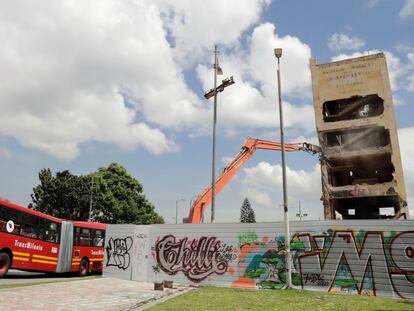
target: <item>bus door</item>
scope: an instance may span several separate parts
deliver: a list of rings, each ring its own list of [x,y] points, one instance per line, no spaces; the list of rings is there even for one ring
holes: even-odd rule
[[[62,221],[61,228],[60,243],[60,247],[58,264],[56,272],[59,273],[70,272],[72,267],[72,259],[73,241],[73,237],[74,227],[72,222],[66,221]]]

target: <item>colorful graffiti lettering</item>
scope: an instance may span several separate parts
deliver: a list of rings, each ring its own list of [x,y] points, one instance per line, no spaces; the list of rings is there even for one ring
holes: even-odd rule
[[[232,287],[253,287],[265,289],[282,289],[286,288],[286,283],[287,279],[286,272],[286,263],[285,242],[284,237],[279,237],[270,242],[266,236],[260,242],[256,234],[249,233],[250,237],[256,236],[256,240],[249,239],[249,243],[242,245],[238,263],[241,273],[240,278],[232,283]],[[299,274],[295,269],[292,269],[292,281],[294,285],[301,285],[301,280]],[[298,249],[303,249],[303,244],[299,241],[292,241],[291,248],[293,255]],[[240,243],[240,234],[239,236],[239,245]]]
[[[218,239],[214,237],[202,237],[198,239],[189,240],[188,238],[178,239],[172,235],[168,235],[156,242],[155,251],[157,265],[153,267],[153,271],[161,270],[170,275],[174,275],[181,271],[190,280],[194,282],[199,282],[213,274],[221,275],[227,271],[229,263],[233,258],[230,247],[224,246],[224,249]]]
[[[292,285],[307,289],[318,289],[328,291],[338,291],[366,295],[391,295],[403,298],[414,298],[414,231],[401,232],[397,234],[393,232],[386,238],[382,232],[360,230],[356,232],[351,230],[329,230],[321,234],[314,234],[306,232],[301,232],[294,235],[290,242],[293,260],[292,265]],[[282,289],[286,287],[286,278],[284,244],[284,237],[277,237],[272,241],[264,243],[257,240],[241,247],[241,252],[238,263],[240,278],[233,283],[232,287],[251,287],[254,283],[256,288],[275,289]]]
[[[246,231],[248,232],[243,232],[238,235],[239,246],[241,246],[252,243],[256,242],[257,238],[258,240],[258,235],[253,231]]]
[[[319,274],[330,281],[320,287],[328,291],[344,291],[358,294],[371,295],[394,293],[403,298],[414,298],[413,291],[408,289],[414,286],[412,275],[414,271],[414,258],[407,255],[407,251],[414,246],[414,232],[402,232],[396,236],[393,232],[390,237],[385,238],[382,232],[370,231],[360,231],[356,234],[350,230],[338,230],[330,233],[326,240],[327,242],[322,250],[314,248],[314,243],[311,235],[301,235],[300,239],[312,250],[298,257],[301,274],[312,273]],[[303,283],[301,288],[308,288],[307,284]]]
[[[303,283],[306,284],[310,284],[318,286],[326,286],[329,284],[324,280],[324,276],[320,275],[322,274],[311,273],[307,273],[302,275]]]
[[[414,231],[380,231],[360,229],[356,230],[338,228],[321,231],[298,231],[290,238],[290,244],[292,259],[292,285],[297,288],[350,293],[361,295],[378,295],[414,299]],[[213,284],[220,279],[220,284],[228,284],[232,287],[267,289],[283,289],[287,287],[285,240],[284,236],[269,237],[268,233],[262,237],[252,230],[233,235],[231,244],[227,238],[226,244],[214,237],[203,236],[199,239],[181,238],[169,235],[158,238],[153,249],[153,254],[156,264],[152,266],[154,274],[163,273],[174,275],[181,271],[189,281],[200,283],[210,276],[209,284]]]

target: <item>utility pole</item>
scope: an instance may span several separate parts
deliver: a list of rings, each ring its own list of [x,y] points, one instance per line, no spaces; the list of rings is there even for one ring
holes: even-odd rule
[[[92,220],[92,214],[93,198],[93,193],[94,179],[94,175],[92,175],[91,187],[90,198],[89,214],[88,221],[91,222]]]
[[[219,51],[218,50],[217,45],[215,45],[214,50],[214,54],[215,58],[213,67],[214,69],[214,88],[203,95],[207,99],[214,97],[214,106],[213,111],[214,109],[213,122],[213,137],[212,160],[212,189],[211,212],[211,223],[214,223],[215,219],[215,196],[216,192],[215,181],[215,168],[216,146],[216,134],[217,112],[217,96],[218,92],[223,92],[226,87],[234,84],[233,75],[229,78],[222,80],[222,83],[217,87],[217,75],[221,75],[224,73],[218,63],[218,55]]]
[[[215,184],[215,173],[216,141],[216,134],[217,112],[217,81],[218,59],[218,49],[216,44],[215,46],[214,53],[215,57],[214,68],[214,107],[213,126],[212,159],[212,194],[211,217],[211,223],[214,223],[215,219],[215,191],[216,193]]]
[[[176,203],[175,219],[175,223],[178,224],[178,203],[182,201],[184,201],[186,200],[182,198],[182,199],[177,200]]]
[[[298,209],[298,214],[297,212],[296,217],[300,217],[299,218],[301,222],[302,218],[306,217],[309,215],[306,213],[302,213],[301,204],[300,200],[299,202]]]
[[[277,59],[278,66],[277,71],[278,93],[279,112],[280,126],[280,137],[282,149],[281,151],[282,159],[282,166],[283,188],[283,200],[284,212],[285,234],[285,241],[286,263],[287,283],[287,287],[290,288],[292,287],[291,271],[291,263],[290,240],[289,213],[288,206],[287,186],[286,177],[285,149],[284,136],[283,113],[283,109],[281,95],[281,88],[280,65],[280,59],[282,55],[282,50],[283,49],[279,48],[274,49],[275,56]]]

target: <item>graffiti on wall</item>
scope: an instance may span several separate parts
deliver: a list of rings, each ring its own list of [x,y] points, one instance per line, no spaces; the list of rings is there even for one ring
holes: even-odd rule
[[[143,274],[144,270],[146,267],[146,262],[147,256],[146,252],[147,242],[147,235],[142,233],[140,233],[135,235],[136,244],[135,249],[136,249],[135,256],[135,267],[134,272],[137,276]]]
[[[258,235],[252,232],[244,232],[238,235],[240,254],[238,257],[237,269],[239,273],[239,278],[232,283],[232,287],[241,287],[265,289],[282,289],[286,288],[286,258],[284,237],[279,237],[272,240],[266,236],[259,240]],[[297,272],[293,268],[292,273],[292,281],[294,285],[301,281]],[[292,250],[295,245],[291,245]]]
[[[306,289],[318,289],[328,291],[337,291],[365,295],[386,295],[391,293],[395,296],[403,298],[414,298],[414,231],[398,232],[392,232],[387,236],[378,231],[327,230],[324,234],[304,232],[296,233],[290,241],[292,256],[292,285]],[[231,285],[234,287],[251,287],[271,289],[282,289],[286,287],[286,276],[284,242],[283,236],[267,242],[258,240],[242,245],[238,263],[240,278]]]
[[[112,266],[116,267],[120,269],[125,270],[129,268],[131,260],[130,251],[132,247],[133,241],[132,237],[129,236],[124,238],[110,238],[105,248],[107,256],[107,260],[106,265],[107,267]]]
[[[392,232],[386,236],[380,231],[370,231],[360,230],[356,232],[349,230],[330,230],[318,244],[311,234],[302,234],[296,235],[304,244],[307,251],[298,257],[297,264],[302,275],[312,273],[328,281],[320,286],[323,290],[332,291],[344,291],[358,294],[371,295],[393,293],[402,298],[414,298],[414,231],[398,232]],[[302,279],[302,288],[307,288],[313,286]]]
[[[196,282],[200,282],[212,274],[221,275],[227,272],[230,261],[234,260],[234,254],[232,250],[232,246],[224,244],[215,237],[202,237],[198,239],[178,238],[172,235],[166,235],[157,241],[154,248],[156,263],[152,270],[157,273],[162,271],[170,275],[174,275],[181,271],[189,280]]]
[[[298,232],[293,235],[290,241],[292,260],[292,284],[298,288],[350,293],[362,295],[384,295],[414,299],[414,231],[390,232],[359,230],[329,229],[323,232],[310,231]],[[286,257],[284,236],[271,237],[261,236],[252,231],[238,233],[238,243],[226,244],[215,237],[187,238],[178,238],[172,235],[168,235],[158,238],[153,249],[153,255],[156,263],[153,267],[154,272],[175,275],[181,271],[191,282],[201,282],[208,277],[228,277],[232,287],[242,287],[264,289],[286,289]]]

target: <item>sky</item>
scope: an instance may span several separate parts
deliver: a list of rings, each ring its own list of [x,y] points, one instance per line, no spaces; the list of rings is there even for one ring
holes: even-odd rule
[[[0,197],[25,206],[31,201],[32,188],[39,184],[38,174],[41,169],[49,168],[54,172],[68,169],[74,174],[87,174],[114,161],[125,167],[129,173],[143,184],[145,194],[168,223],[175,223],[175,209],[178,205],[178,221],[187,216],[191,202],[211,181],[213,103],[203,98],[203,93],[213,87],[213,50],[216,43],[220,49],[219,62],[225,74],[218,78],[234,77],[235,83],[218,96],[217,149],[217,173],[237,153],[247,137],[280,141],[277,99],[276,61],[273,54],[273,48],[282,47],[281,76],[286,142],[317,142],[314,118],[309,61],[313,56],[321,63],[382,51],[386,54],[395,107],[403,167],[410,210],[414,218],[414,189],[414,96],[414,0],[285,1],[277,0],[128,0],[42,1],[16,0],[0,3],[0,157]],[[283,221],[281,153],[260,149],[216,198],[216,222],[238,222],[242,201],[247,197],[255,211],[257,221]],[[323,219],[319,164],[317,156],[302,152],[287,153],[287,171],[290,218],[295,219],[299,204],[308,215],[305,219]],[[209,209],[204,219],[211,219]]]

